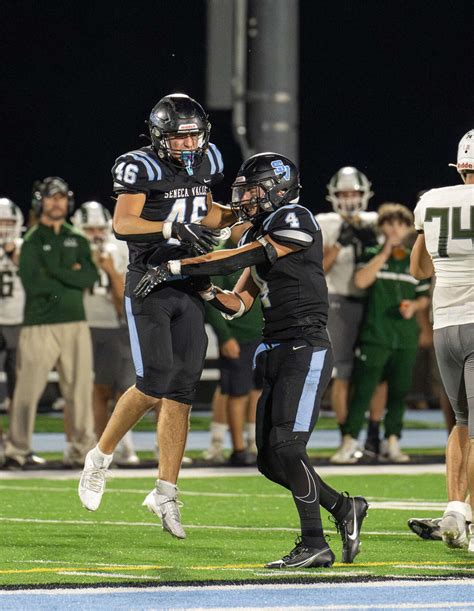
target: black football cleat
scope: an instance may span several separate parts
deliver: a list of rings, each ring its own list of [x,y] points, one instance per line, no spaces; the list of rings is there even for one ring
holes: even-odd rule
[[[351,508],[343,519],[339,521],[335,521],[335,525],[337,530],[341,536],[343,546],[342,549],[342,563],[353,563],[355,556],[359,553],[360,541],[360,533],[363,521],[367,514],[368,508],[368,504],[365,498],[358,496],[348,498]]]
[[[412,518],[407,521],[408,526],[416,535],[425,540],[442,540],[441,531],[439,525],[442,518],[437,518],[433,519],[427,518]]]
[[[266,564],[265,568],[275,569],[290,568],[330,567],[332,566],[335,560],[335,556],[331,549],[327,545],[322,548],[316,548],[308,547],[301,541],[296,540],[296,546],[287,555],[278,560]]]

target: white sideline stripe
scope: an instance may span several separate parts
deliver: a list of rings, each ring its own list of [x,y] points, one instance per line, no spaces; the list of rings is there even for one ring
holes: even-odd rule
[[[70,575],[81,576],[88,576],[114,578],[122,579],[149,580],[159,580],[162,578],[160,576],[138,575],[127,574],[113,573],[90,572],[72,571],[57,571],[57,575],[65,575],[72,576]]]
[[[19,592],[24,596],[48,595],[52,597],[62,595],[77,595],[104,594],[127,594],[143,592],[153,593],[162,592],[183,592],[200,593],[204,591],[220,591],[224,592],[254,590],[289,590],[294,591],[308,588],[317,590],[335,588],[335,583],[323,583],[301,584],[297,583],[281,584],[275,582],[267,584],[218,585],[198,586],[184,586],[130,587],[76,588],[52,589],[0,590],[0,596],[17,596]],[[472,582],[464,579],[452,580],[421,581],[412,579],[397,581],[388,581],[345,583],[337,583],[337,589],[377,589],[386,587],[395,588],[429,588],[434,586],[469,587]],[[444,602],[438,606],[462,606],[466,608],[466,603]],[[417,603],[407,603],[407,608],[414,608]],[[335,606],[332,608],[355,608],[351,605],[342,607]],[[380,609],[380,604],[372,606]],[[390,604],[388,608],[393,608],[394,604]],[[366,604],[359,608],[367,608]],[[424,609],[425,604],[418,607]],[[299,606],[293,609],[303,608]],[[285,607],[286,610],[292,607]]]
[[[412,569],[416,568],[416,570],[422,569],[425,570],[446,570],[453,571],[453,570],[465,572],[474,572],[474,568],[469,568],[463,567],[465,568],[451,566],[447,565],[436,565],[438,566],[430,565],[416,565],[416,567],[412,565],[398,564],[393,566],[393,568]]]
[[[317,474],[323,477],[342,475],[396,475],[445,474],[445,464],[414,465],[404,464],[402,465],[356,465],[316,467]],[[213,468],[185,468],[180,471],[180,480],[187,479],[217,477],[230,477],[261,476],[257,469],[251,467]],[[78,480],[81,472],[69,469],[52,471],[35,469],[30,471],[16,471],[0,470],[0,480],[40,479],[61,480]],[[148,477],[156,480],[156,468],[148,469],[112,469],[111,473],[119,479],[132,479]]]
[[[25,523],[48,524],[76,525],[85,526],[122,526],[145,527],[157,527],[161,526],[161,522],[140,522],[116,521],[68,520],[29,518],[18,518],[0,517],[0,522]],[[214,525],[200,525],[184,524],[183,528],[196,529],[219,530],[242,531],[251,531],[260,532],[264,531],[273,532],[298,532],[298,527],[258,527]],[[412,532],[385,531],[381,532],[375,531],[364,531],[364,535],[383,536],[408,536],[413,537]],[[336,534],[336,530],[327,530],[326,532],[330,534]]]
[[[409,500],[397,499],[377,500],[373,499],[370,503],[370,507],[374,509],[425,510],[444,510],[447,504],[439,501]],[[180,490],[180,494],[184,496],[209,497],[234,498],[238,497],[259,498],[290,498],[288,494],[244,493],[229,493],[198,491],[192,491]],[[0,490],[12,490],[30,492],[44,492],[77,493],[75,488],[44,487],[38,486],[4,485],[0,485]],[[112,489],[108,488],[106,493],[127,494],[148,494],[150,489]]]

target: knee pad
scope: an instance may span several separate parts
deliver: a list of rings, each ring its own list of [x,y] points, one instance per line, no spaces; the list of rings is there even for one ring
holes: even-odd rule
[[[293,432],[280,427],[273,427],[270,434],[270,447],[278,456],[282,461],[293,460],[306,456],[306,447],[308,440],[308,433],[303,433]]]

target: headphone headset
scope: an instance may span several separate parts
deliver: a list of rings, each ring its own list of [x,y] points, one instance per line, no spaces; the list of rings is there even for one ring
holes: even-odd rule
[[[62,187],[62,191],[66,193],[68,201],[68,215],[72,214],[75,202],[74,197],[74,193],[69,188],[68,184],[62,178],[55,176],[51,177],[47,177],[44,179],[35,181],[33,185],[32,196],[32,209],[38,217],[42,212],[42,202],[43,198],[48,196],[49,191],[54,182]]]

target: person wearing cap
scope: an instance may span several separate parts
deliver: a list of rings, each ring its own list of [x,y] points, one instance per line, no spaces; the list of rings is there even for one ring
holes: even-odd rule
[[[60,388],[70,414],[71,440],[75,463],[79,464],[95,441],[91,400],[92,396],[92,354],[90,332],[86,321],[83,300],[83,291],[93,286],[98,279],[97,269],[92,260],[89,244],[86,238],[65,221],[74,204],[73,194],[64,180],[58,177],[49,177],[34,184],[32,203],[40,222],[26,233],[19,260],[19,273],[26,295],[23,325],[18,346],[17,379],[10,415],[10,427],[5,448],[6,468],[23,469],[30,450],[37,405],[46,385],[49,372],[55,367],[58,371]]]
[[[457,169],[464,184],[432,189],[423,194],[414,210],[415,226],[419,234],[411,255],[410,271],[416,278],[423,279],[435,275],[436,281],[433,296],[433,337],[436,356],[443,384],[455,415],[456,423],[449,436],[446,452],[446,466],[448,503],[442,519],[438,526],[446,546],[453,548],[468,548],[469,553],[474,554],[474,526],[470,524],[474,510],[474,129],[470,129],[461,139],[458,146]],[[470,491],[470,502],[465,502]]]

